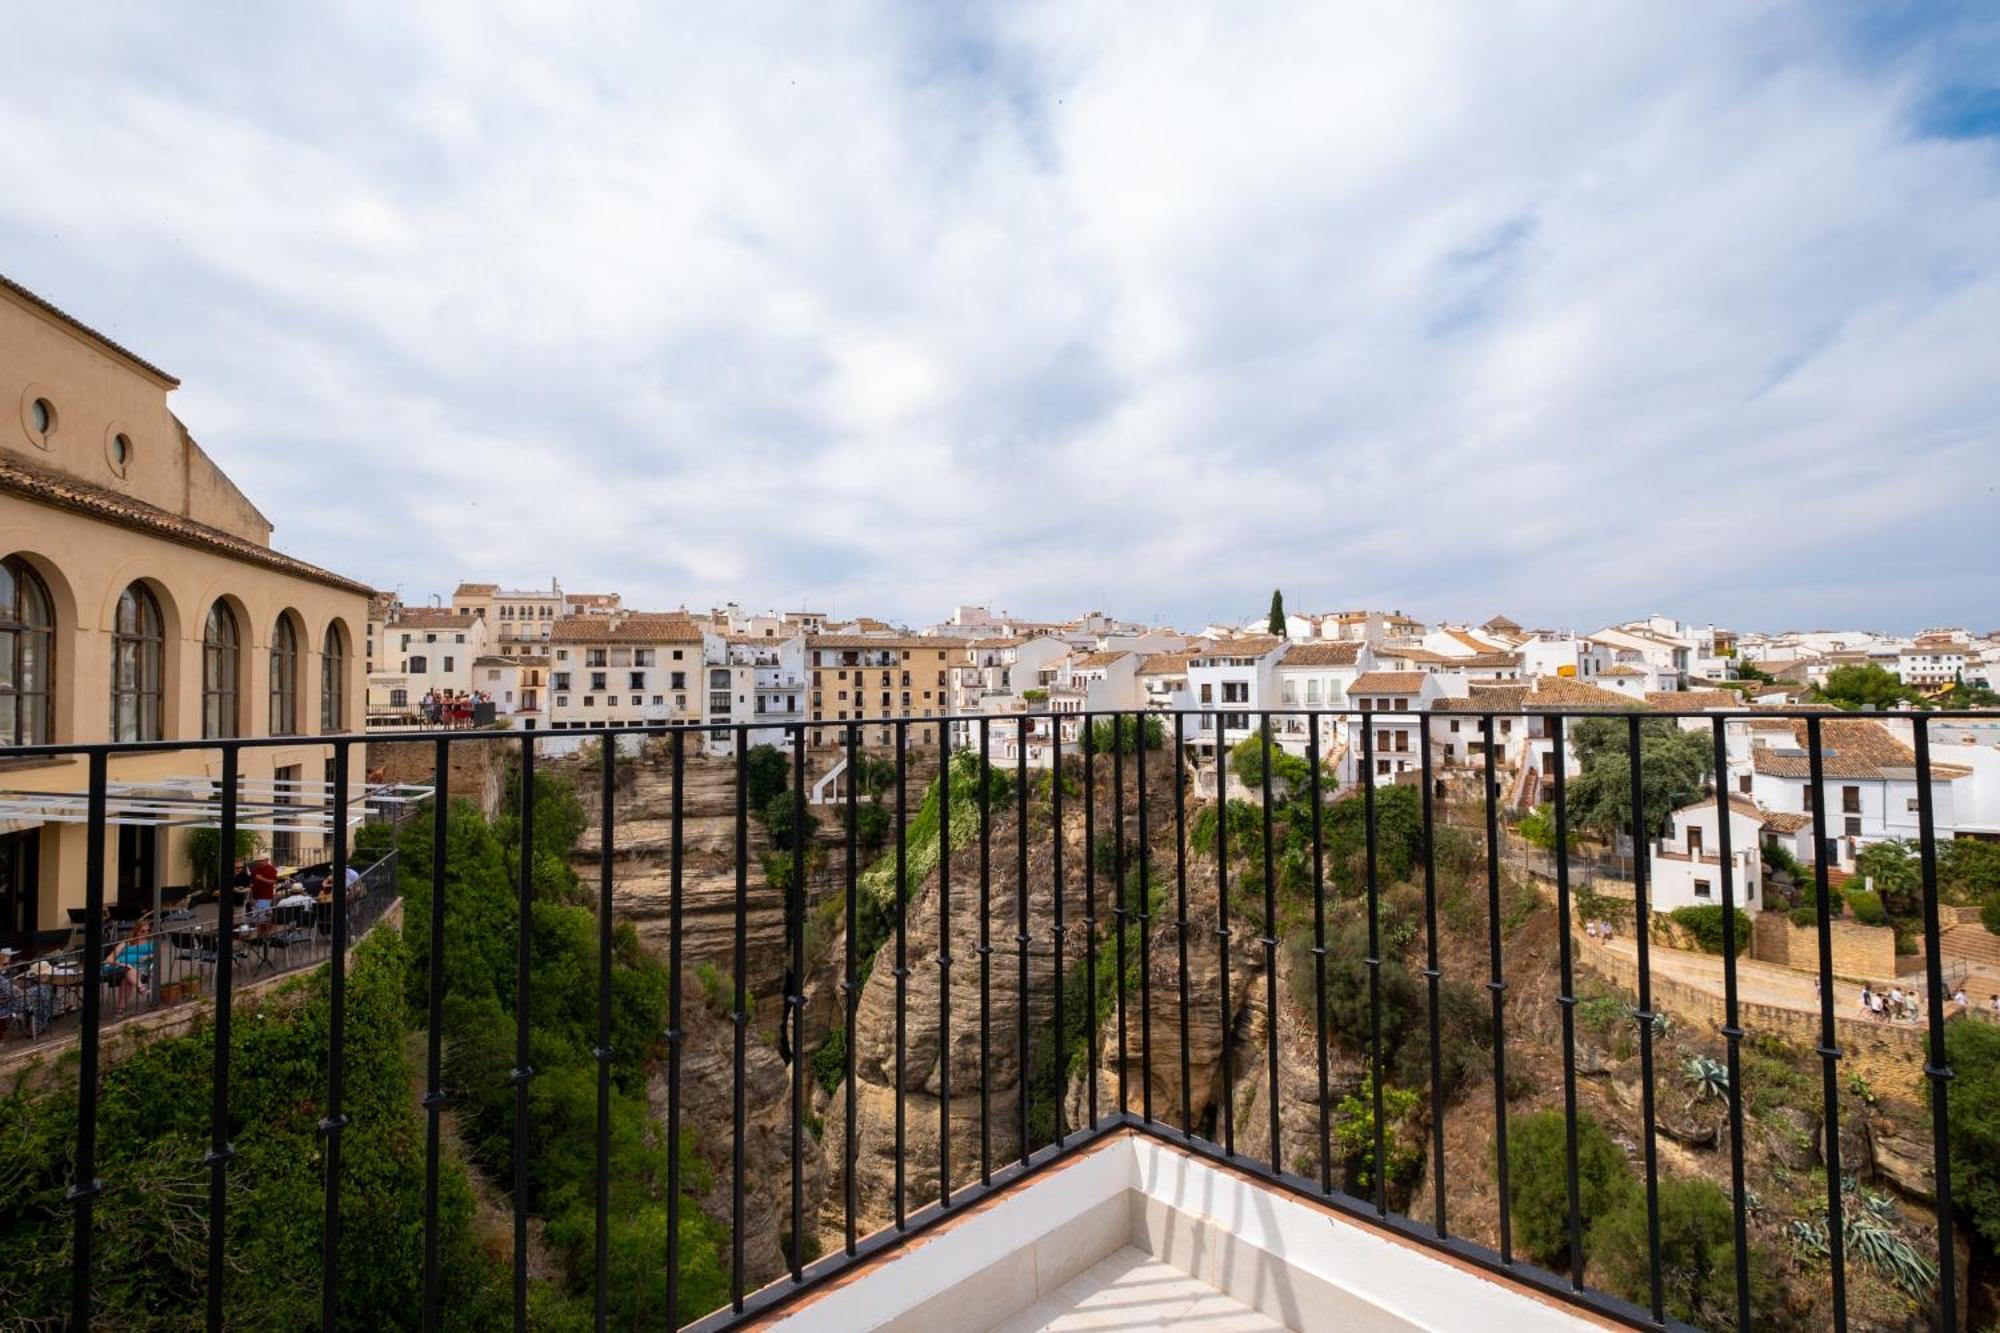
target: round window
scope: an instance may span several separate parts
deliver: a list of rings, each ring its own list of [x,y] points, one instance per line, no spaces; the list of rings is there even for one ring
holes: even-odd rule
[[[45,398],[37,398],[32,403],[30,413],[32,429],[36,435],[44,438],[53,433],[56,421],[55,411],[52,404]]]
[[[114,463],[121,468],[125,466],[129,460],[131,452],[131,441],[127,435],[121,433],[114,436],[112,443],[112,455]]]

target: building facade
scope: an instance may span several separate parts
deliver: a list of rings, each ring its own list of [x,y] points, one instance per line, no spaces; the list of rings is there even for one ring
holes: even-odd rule
[[[158,739],[189,742],[241,736],[297,736],[299,743],[243,752],[245,786],[325,781],[330,751],[312,737],[357,730],[364,697],[363,641],[371,589],[273,549],[271,525],[205,452],[167,405],[177,380],[23,289],[0,281],[0,660],[0,746]],[[67,911],[84,904],[85,828],[17,815],[0,820],[0,943],[68,925]],[[120,911],[149,906],[155,889],[188,883],[187,829],[120,821],[106,831],[107,899]],[[79,758],[0,758],[15,810],[85,790],[85,763]],[[113,787],[215,779],[221,758],[198,750],[114,756],[107,775]],[[291,831],[266,840],[280,857],[318,852]],[[354,778],[365,774],[365,755],[354,752]]]

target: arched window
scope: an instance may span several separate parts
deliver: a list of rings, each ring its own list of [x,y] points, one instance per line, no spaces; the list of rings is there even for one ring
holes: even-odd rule
[[[163,619],[157,600],[145,586],[135,582],[124,590],[117,605],[112,644],[110,708],[112,739],[116,741],[161,740],[164,663]]]
[[[320,704],[322,733],[336,733],[345,729],[345,646],[341,626],[336,622],[328,625],[324,636],[322,652]]]
[[[240,678],[241,638],[236,617],[225,603],[218,601],[212,605],[205,623],[203,643],[203,699],[202,734],[204,738],[228,738],[240,735]]]
[[[52,742],[54,606],[46,588],[31,566],[16,556],[0,562],[0,743],[40,744]]]
[[[275,625],[271,642],[269,662],[269,688],[270,700],[269,733],[273,735],[295,735],[298,730],[297,697],[298,665],[298,640],[290,617],[281,615]]]

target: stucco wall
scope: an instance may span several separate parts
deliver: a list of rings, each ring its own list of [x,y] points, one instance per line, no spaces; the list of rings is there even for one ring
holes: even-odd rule
[[[1857,979],[1888,979],[1898,975],[1894,930],[1884,926],[1869,926],[1847,921],[1830,922],[1830,939],[1834,974]],[[1752,958],[1814,972],[1819,966],[1818,930],[1814,927],[1796,925],[1781,913],[1764,913],[1756,919],[1752,947]]]

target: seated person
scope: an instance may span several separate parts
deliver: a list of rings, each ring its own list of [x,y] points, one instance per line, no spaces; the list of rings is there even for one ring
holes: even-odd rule
[[[30,1038],[38,1037],[47,1026],[53,1013],[55,997],[53,989],[46,984],[0,970],[0,1019],[25,1020]],[[0,948],[0,969],[10,964],[19,951],[11,948]]]
[[[316,900],[303,884],[294,882],[284,896],[276,900],[275,907],[280,908],[311,906]]]
[[[157,949],[155,942],[151,939],[151,923],[143,919],[136,924],[130,937],[113,949],[106,959],[103,975],[104,983],[117,986],[115,1012],[123,1014],[129,1002],[135,1002],[149,980]]]

